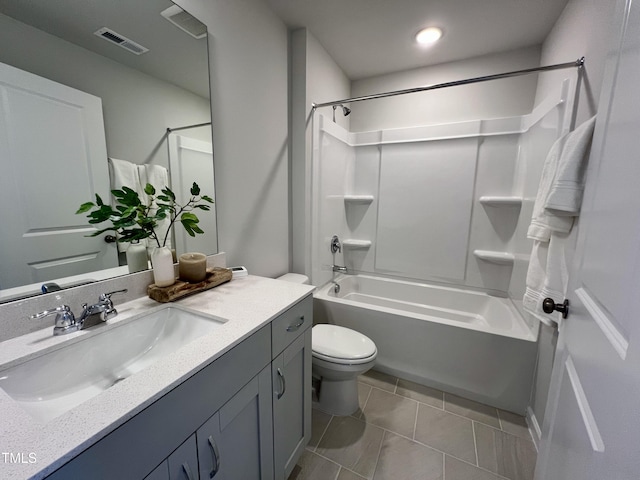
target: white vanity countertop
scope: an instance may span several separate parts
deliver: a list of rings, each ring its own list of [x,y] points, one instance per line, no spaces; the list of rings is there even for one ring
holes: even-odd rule
[[[0,389],[0,479],[43,478],[124,423],[167,392],[226,352],[313,291],[313,286],[285,282],[250,275],[236,279],[210,290],[183,299],[175,303],[187,308],[224,318],[227,322],[208,335],[203,336],[85,402],[68,412],[45,423],[35,420],[4,392]],[[35,357],[52,350],[58,345],[96,333],[161,305],[146,297],[116,305],[119,315],[105,325],[53,338],[52,327],[0,343],[0,369],[10,364],[25,362],[26,358]],[[65,365],[60,365],[61,373]]]

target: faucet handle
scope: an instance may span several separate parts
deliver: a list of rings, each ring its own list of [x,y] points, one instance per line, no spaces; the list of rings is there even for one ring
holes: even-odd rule
[[[110,299],[113,294],[124,293],[128,292],[128,289],[121,289],[123,290],[118,290],[106,293],[100,294],[99,299],[101,301],[110,300]]]
[[[56,314],[54,329],[54,335],[60,335],[68,332],[78,330],[78,325],[74,315],[68,305],[62,305],[51,310],[46,310],[31,316],[32,319],[42,318],[49,315]]]
[[[56,314],[72,314],[69,306],[65,305],[61,305],[54,309],[48,310],[34,314],[29,317],[32,319],[37,319],[45,317],[49,315]]]

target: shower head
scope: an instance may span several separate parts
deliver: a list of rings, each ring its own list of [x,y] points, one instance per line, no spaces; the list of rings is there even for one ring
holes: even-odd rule
[[[342,108],[343,114],[345,117],[349,115],[351,113],[351,109],[341,104],[337,105],[333,105],[333,122],[335,122],[335,112],[338,106]]]

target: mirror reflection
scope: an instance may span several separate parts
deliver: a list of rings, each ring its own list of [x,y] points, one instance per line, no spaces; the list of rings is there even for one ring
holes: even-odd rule
[[[108,232],[95,237],[88,236],[107,225],[89,226],[86,215],[76,215],[79,205],[95,199],[95,194],[114,205],[110,190],[126,186],[138,191],[142,199],[146,182],[159,189],[169,186],[180,203],[187,203],[194,180],[204,194],[215,199],[209,92],[207,38],[205,26],[168,0],[146,0],[138,2],[103,2],[95,0],[4,0],[0,5],[0,41],[12,48],[0,50],[0,160],[3,169],[0,181],[0,222],[0,302],[40,293],[42,287],[53,290],[129,273],[126,257],[127,243],[115,242]],[[204,234],[191,238],[183,228],[173,228],[166,243],[180,253],[196,251],[208,254],[217,253],[215,203],[210,210],[197,212]]]

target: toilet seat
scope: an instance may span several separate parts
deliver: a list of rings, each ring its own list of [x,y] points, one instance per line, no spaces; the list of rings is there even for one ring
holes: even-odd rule
[[[377,350],[374,342],[366,336],[356,331],[341,326],[324,324],[318,324],[313,327],[312,334],[312,353],[313,357],[334,363],[343,364],[362,364],[370,362],[377,354]]]

